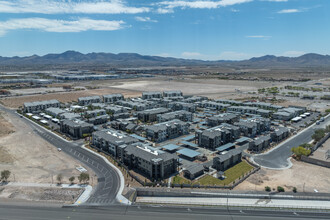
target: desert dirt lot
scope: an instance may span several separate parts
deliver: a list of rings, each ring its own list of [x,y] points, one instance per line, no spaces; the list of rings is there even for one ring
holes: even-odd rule
[[[324,145],[320,147],[314,152],[312,153],[314,154],[309,157],[317,159],[330,162],[330,158],[327,158],[326,153],[326,152],[330,150],[330,139],[329,139],[323,144]]]
[[[132,97],[141,95],[141,93],[138,93],[121,89],[116,89],[106,88],[104,89],[98,89],[88,90],[78,91],[66,92],[56,93],[46,94],[32,95],[15,97],[5,98],[0,100],[1,103],[7,107],[12,108],[17,108],[23,105],[24,102],[28,102],[41,101],[47,100],[56,99],[61,102],[65,103],[75,101],[77,101],[79,97],[98,95],[110,94],[115,93],[121,93],[126,97]]]
[[[53,178],[54,183],[56,183],[56,176],[61,173],[63,177],[63,183],[69,183],[68,178],[75,175],[77,182],[77,176],[81,173],[75,169],[82,164],[74,160],[62,152],[58,152],[56,147],[53,146],[35,134],[29,126],[17,118],[14,118],[5,113],[1,112],[0,125],[2,135],[0,138],[0,170],[4,170],[6,169],[10,170],[12,174],[9,181],[14,181],[14,177],[16,182],[37,183],[51,183]],[[95,175],[92,171],[88,170],[90,176]]]
[[[318,192],[330,193],[330,169],[318,166],[297,161],[292,159],[293,166],[289,169],[283,170],[271,170],[263,168],[253,175],[249,177],[242,183],[237,186],[234,190],[242,190],[255,191],[253,190],[264,191],[266,185],[276,190],[277,186],[281,186],[285,188],[286,191],[292,191],[295,186],[299,192],[303,192],[304,189],[306,193],[307,192],[314,192],[315,188]]]
[[[160,79],[146,80],[138,80],[132,81],[118,82],[117,85],[109,85],[109,87],[114,88],[130,90],[135,91],[147,91],[180,90],[186,95],[200,95],[207,96],[211,98],[219,98],[233,93],[237,93],[237,89],[243,92],[255,91],[259,88],[273,85],[269,82],[249,81],[230,80],[206,79],[207,80],[199,79],[182,79],[176,80],[164,79],[158,78]],[[103,87],[107,85],[102,84]]]
[[[18,200],[39,201],[50,202],[73,203],[79,196],[82,192],[84,190],[80,189],[69,189],[57,188],[59,189],[51,188],[28,187],[16,187],[4,186],[0,186],[0,198],[6,198]]]

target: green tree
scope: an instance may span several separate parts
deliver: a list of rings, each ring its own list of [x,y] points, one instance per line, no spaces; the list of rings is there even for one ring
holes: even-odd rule
[[[266,192],[270,192],[271,190],[272,189],[268,186],[265,186],[265,190]]]
[[[299,147],[294,147],[290,150],[300,159],[302,155],[307,156],[309,156],[311,152],[312,151],[301,146],[297,146]]]
[[[58,182],[58,184],[61,184],[63,179],[63,178],[62,174],[58,174],[56,178]]]
[[[293,187],[293,192],[296,193],[297,193],[297,188],[295,187]]]
[[[73,176],[72,175],[69,179],[69,180],[71,183],[72,185],[74,183],[75,177]]]
[[[79,182],[81,183],[84,182],[82,183],[87,183],[88,182],[90,178],[88,173],[82,172],[78,177]]]
[[[321,140],[325,135],[325,129],[317,129],[312,136],[313,139],[317,142]]]
[[[9,170],[3,170],[1,173],[1,180],[5,181],[6,183],[9,178],[11,173]]]
[[[278,186],[277,189],[278,192],[285,192],[284,188],[280,186]]]

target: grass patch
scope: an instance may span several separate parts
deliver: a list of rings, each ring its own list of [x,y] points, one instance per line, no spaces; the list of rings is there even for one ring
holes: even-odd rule
[[[174,176],[173,179],[172,183],[175,184],[191,184],[191,181],[186,179],[182,177],[177,175],[178,176]]]
[[[196,182],[200,184],[201,185],[207,185],[211,186],[215,185],[224,186],[231,184],[234,181],[238,179],[249,172],[254,169],[254,167],[244,161],[243,161],[225,171],[224,174],[227,177],[223,180],[221,180],[209,175],[207,175],[203,177]]]

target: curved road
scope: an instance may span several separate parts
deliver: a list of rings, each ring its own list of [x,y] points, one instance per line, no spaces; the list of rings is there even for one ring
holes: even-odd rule
[[[301,145],[301,144],[310,142],[312,139],[312,135],[314,134],[314,130],[321,128],[325,128],[325,126],[330,124],[330,117],[327,117],[324,122],[321,122],[319,126],[315,124],[302,132],[292,137],[286,141],[278,147],[273,150],[268,152],[268,153],[257,155],[252,157],[255,163],[256,163],[263,167],[273,169],[283,169],[290,168],[291,164],[292,163],[288,161],[292,154],[291,149],[293,147],[295,147]]]
[[[88,151],[80,147],[82,143],[76,142],[68,142],[59,137],[51,132],[35,124],[29,120],[25,118],[20,118],[14,110],[10,110],[0,105],[0,110],[5,111],[13,117],[15,117],[25,121],[32,128],[34,132],[47,141],[56,147],[60,147],[64,153],[69,155],[73,158],[81,162],[85,166],[89,168],[94,171],[98,178],[98,184],[94,188],[91,196],[84,205],[94,205],[101,206],[108,205],[117,204],[116,197],[120,187],[120,179],[118,173],[109,165],[102,159]]]

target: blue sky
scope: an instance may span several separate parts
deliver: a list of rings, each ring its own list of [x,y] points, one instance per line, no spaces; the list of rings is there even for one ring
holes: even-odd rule
[[[179,0],[68,0],[0,0],[0,56],[26,56],[34,54],[43,55],[49,53],[59,53],[69,50],[75,50],[83,53],[96,52],[109,52],[113,53],[132,52],[147,55],[155,55],[210,60],[217,60],[224,59],[239,60],[269,54],[284,56],[297,56],[311,52],[323,54],[329,54],[330,40],[330,0],[324,0]]]

